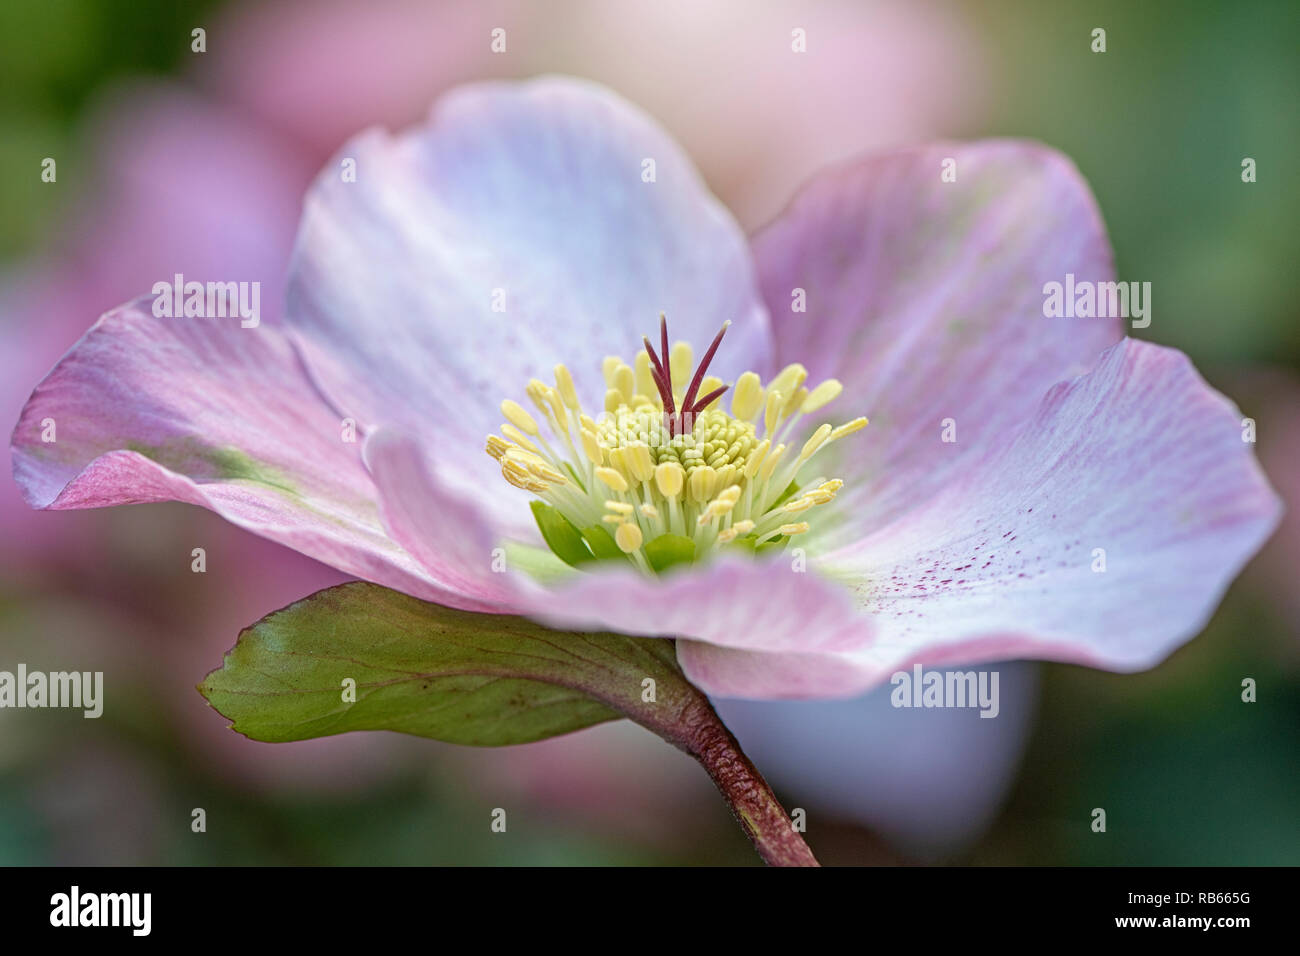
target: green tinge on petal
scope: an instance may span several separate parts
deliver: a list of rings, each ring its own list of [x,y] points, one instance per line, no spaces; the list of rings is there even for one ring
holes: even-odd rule
[[[289,479],[270,466],[258,461],[240,449],[233,447],[211,447],[194,438],[179,438],[158,446],[132,441],[124,442],[124,448],[142,455],[172,471],[210,480],[229,481],[242,480],[254,482],[293,494],[297,493]]]

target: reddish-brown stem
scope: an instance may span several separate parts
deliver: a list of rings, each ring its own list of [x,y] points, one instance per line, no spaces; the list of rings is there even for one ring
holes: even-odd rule
[[[717,716],[712,707],[707,705],[708,711],[693,728],[687,751],[701,763],[727,801],[734,815],[766,863],[775,866],[819,866],[817,860],[758,770],[740,748],[739,743]]]
[[[813,854],[761,774],[745,754],[736,739],[726,727],[706,697],[691,686],[685,699],[678,699],[670,708],[623,709],[630,717],[692,756],[702,765],[722,794],[732,812],[764,861],[772,866],[819,866]]]

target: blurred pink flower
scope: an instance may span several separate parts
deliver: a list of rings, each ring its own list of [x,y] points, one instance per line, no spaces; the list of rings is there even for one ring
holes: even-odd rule
[[[338,0],[259,0],[233,6],[216,26],[210,54],[198,63],[205,85],[281,132],[301,140],[321,161],[357,130],[377,124],[396,129],[417,121],[440,92],[467,79],[520,77],[551,72],[587,77],[642,105],[687,149],[712,187],[747,228],[770,219],[793,190],[814,172],[871,149],[908,144],[963,123],[981,108],[988,71],[973,37],[950,7],[925,0],[885,0],[868,4],[842,0],[711,0],[551,0],[543,5],[529,0],[372,0],[364,5]],[[492,30],[505,30],[506,52],[491,52]],[[805,31],[807,53],[793,51],[795,29]]]

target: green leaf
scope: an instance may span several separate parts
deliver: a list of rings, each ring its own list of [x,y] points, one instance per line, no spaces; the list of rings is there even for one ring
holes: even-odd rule
[[[222,665],[198,687],[211,705],[231,721],[234,730],[259,741],[284,742],[360,730],[389,730],[464,744],[489,746],[526,743],[626,716],[658,732],[695,699],[703,699],[677,668],[673,641],[602,633],[560,633],[523,618],[452,610],[369,583],[355,582],[327,589],[270,615],[243,631]],[[643,700],[646,678],[655,681],[655,702]],[[347,681],[355,682],[355,703],[346,699]]]
[[[575,567],[594,560],[593,555],[584,542],[583,535],[555,508],[540,500],[532,500],[530,505],[541,534],[549,547],[564,562]]]
[[[652,568],[657,572],[661,572],[675,565],[693,563],[696,549],[694,540],[678,534],[665,533],[651,540],[644,545],[645,554]]]
[[[616,559],[626,561],[627,557],[606,529],[600,525],[594,525],[583,530],[582,534],[597,559],[604,560]]]

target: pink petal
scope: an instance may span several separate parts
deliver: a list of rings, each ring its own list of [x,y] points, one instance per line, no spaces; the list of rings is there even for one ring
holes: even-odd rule
[[[793,653],[842,654],[870,647],[874,637],[871,619],[856,612],[843,588],[815,574],[796,572],[788,556],[760,562],[744,557],[730,557],[653,578],[632,570],[602,568],[580,575],[532,603],[526,612],[557,627],[614,630],[632,634],[692,639],[723,647],[758,652],[764,657]],[[799,673],[786,672],[787,681],[800,682]]]
[[[1268,537],[1279,520],[1280,506],[1242,435],[1241,414],[1207,385],[1178,351],[1127,339],[1105,353],[1094,372],[1050,390],[1027,427],[1002,456],[982,463],[909,514],[852,546],[809,563],[850,583],[861,609],[880,629],[872,647],[840,657],[863,689],[916,662],[931,666],[1016,658],[1051,659],[1122,671],[1152,667],[1204,626],[1233,577]],[[733,693],[776,688],[776,672],[758,684],[758,664],[728,660],[713,652],[693,668],[727,668],[743,677]]]
[[[419,562],[427,576],[441,587],[460,596],[456,606],[496,612],[512,610],[518,598],[505,571],[503,557],[487,523],[474,504],[447,490],[435,476],[424,450],[414,439],[389,428],[382,428],[368,435],[363,455],[378,490],[384,524],[391,537]]]
[[[395,138],[374,130],[346,145],[309,194],[291,277],[288,310],[314,377],[337,406],[367,426],[390,424],[440,450],[440,476],[454,493],[477,496],[500,527],[523,533],[531,524],[524,501],[503,487],[497,466],[482,451],[483,436],[499,428],[501,398],[522,399],[529,378],[549,380],[555,363],[567,362],[591,411],[603,408],[601,359],[610,353],[630,358],[666,311],[673,335],[703,348],[726,319],[734,321],[715,372],[724,377],[769,359],[770,339],[744,237],[727,212],[712,198],[682,152],[645,116],[610,93],[581,82],[554,78],[522,84],[490,84],[459,89],[440,101],[429,124]],[[356,182],[342,181],[342,159],[356,161]],[[642,181],[644,159],[655,160],[655,182]],[[500,290],[506,311],[492,311],[495,291]]]
[[[794,651],[779,653],[751,651],[692,640],[679,640],[677,644],[678,661],[689,680],[712,696],[756,700],[835,698],[855,696],[876,681],[865,679],[860,669],[847,662],[844,655],[809,653]]]
[[[361,462],[360,444],[344,442],[342,423],[311,387],[284,335],[268,324],[243,329],[238,319],[156,318],[148,297],[106,313],[33,392],[14,431],[11,444],[15,478],[31,506],[58,510],[166,500],[184,501],[210,508],[232,522],[346,572],[432,600],[455,603],[456,597],[431,583],[417,564],[384,534],[376,504],[378,493]],[[46,420],[54,421],[56,442],[42,441]]]
[[[967,472],[973,461],[1005,446],[1051,385],[1085,371],[1123,332],[1115,319],[1050,319],[1043,317],[1043,285],[1073,272],[1077,280],[1107,281],[1114,276],[1105,230],[1087,187],[1070,161],[1048,149],[1027,143],[994,141],[972,144],[942,144],[890,153],[825,173],[805,188],[780,218],[755,238],[755,253],[777,343],[779,363],[803,362],[812,381],[838,376],[846,390],[830,410],[843,417],[869,416],[870,428],[844,449],[860,479],[845,488],[841,498],[853,518],[825,540],[842,542],[907,510]],[[955,420],[957,443],[938,441],[945,419]],[[807,313],[792,312],[793,289],[806,291]],[[956,160],[956,182],[940,180],[946,158]]]

